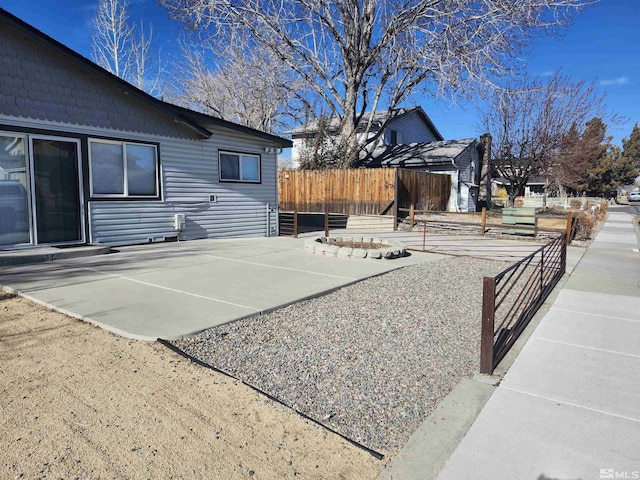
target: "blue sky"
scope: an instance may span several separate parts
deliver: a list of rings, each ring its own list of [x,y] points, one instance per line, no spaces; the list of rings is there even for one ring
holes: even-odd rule
[[[597,92],[606,94],[605,102],[610,111],[626,118],[626,123],[610,126],[609,134],[614,136],[614,143],[621,144],[622,138],[629,135],[634,123],[640,122],[640,4],[635,0],[604,0],[587,8],[561,36],[556,38],[543,38],[536,41],[530,53],[527,69],[531,74],[548,75],[560,68],[575,80],[597,81]],[[90,59],[91,18],[95,15],[97,0],[0,0],[0,6]],[[446,100],[434,101],[426,97],[421,103],[445,138],[450,139],[477,136],[482,133],[475,107],[470,104],[453,104]],[[130,10],[132,20],[144,20],[145,24],[152,23],[159,40],[159,45],[165,56],[170,56],[175,49],[181,26],[166,18],[165,11],[152,0],[132,0]]]

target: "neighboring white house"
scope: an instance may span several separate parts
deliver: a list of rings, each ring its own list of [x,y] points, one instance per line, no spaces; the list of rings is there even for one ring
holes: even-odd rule
[[[0,8],[0,249],[30,246],[88,243],[127,244],[173,239],[179,234],[181,239],[252,236],[267,236],[277,231],[277,185],[276,156],[279,149],[292,146],[289,140],[166,103],[146,94]]]
[[[380,130],[384,125],[384,130],[377,141],[369,148],[374,148],[378,146],[420,142],[430,142],[444,139],[433,123],[420,106],[396,109],[391,111],[386,110],[373,112],[372,126],[367,136],[371,138],[378,134]],[[318,133],[318,122],[312,122],[282,133],[286,135],[291,135],[293,144],[291,159],[294,166],[298,165],[302,154]],[[372,113],[365,113],[360,123],[362,127],[357,129],[359,141],[364,141],[363,127],[370,121]],[[338,133],[338,118],[331,118],[327,127],[329,134]]]
[[[380,128],[384,128],[378,139],[361,156],[359,168],[407,168],[434,173],[451,175],[452,188],[448,206],[448,211],[476,211],[478,203],[478,195],[484,144],[475,139],[445,140],[428,116],[420,106],[389,111],[378,111],[373,113],[372,127],[369,138],[379,133]],[[292,136],[293,145],[292,160],[295,165],[318,131],[318,124],[316,122],[283,132]],[[338,121],[334,118],[329,121],[329,132],[337,133]],[[371,114],[365,114],[360,125],[369,121]]]

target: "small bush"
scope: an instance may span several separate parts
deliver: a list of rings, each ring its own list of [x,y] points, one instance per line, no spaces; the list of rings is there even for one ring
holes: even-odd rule
[[[578,199],[572,199],[570,202],[571,209],[578,210],[582,208],[582,201]]]
[[[600,204],[598,209],[597,214],[598,221],[603,221],[606,219],[608,211],[608,206],[609,206],[608,202],[603,200]]]
[[[588,212],[586,211],[580,214],[577,218],[575,240],[586,240],[590,239],[594,228],[596,223],[596,219]]]

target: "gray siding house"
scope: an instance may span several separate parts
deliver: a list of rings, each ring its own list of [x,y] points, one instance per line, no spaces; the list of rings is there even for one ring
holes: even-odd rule
[[[439,141],[444,139],[433,123],[421,107],[416,106],[408,108],[401,108],[390,111],[378,111],[364,114],[360,124],[365,126],[373,116],[371,129],[367,136],[370,138],[376,135],[383,129],[377,142],[372,147],[410,143]],[[293,143],[292,162],[296,166],[309,143],[318,133],[318,122],[314,122],[291,129],[283,134],[291,135]],[[332,118],[329,122],[328,128],[330,134],[338,131],[338,118]],[[356,133],[361,136],[365,133]]]
[[[0,249],[32,246],[82,243],[131,244],[174,239],[179,235],[181,240],[204,238],[266,236],[277,232],[277,152],[292,145],[288,140],[160,101],[139,90],[0,8]]]

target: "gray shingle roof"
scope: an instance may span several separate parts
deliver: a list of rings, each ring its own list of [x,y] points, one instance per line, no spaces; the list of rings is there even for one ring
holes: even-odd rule
[[[370,153],[363,155],[359,166],[370,168],[391,167],[414,167],[453,164],[458,156],[468,148],[476,143],[476,139],[472,138],[466,139],[454,140],[447,140],[425,143],[416,143],[377,147]]]
[[[162,101],[137,88],[124,80],[114,75],[90,60],[49,36],[0,7],[0,23],[17,30],[30,39],[40,45],[47,48],[69,60],[92,75],[114,85],[122,91],[142,101],[162,114],[167,116],[176,122],[194,131],[202,138],[209,138],[212,134],[204,125],[209,124],[241,132],[250,135],[268,140],[282,147],[291,147],[291,141],[281,137],[257,130],[232,122],[197,112]]]

